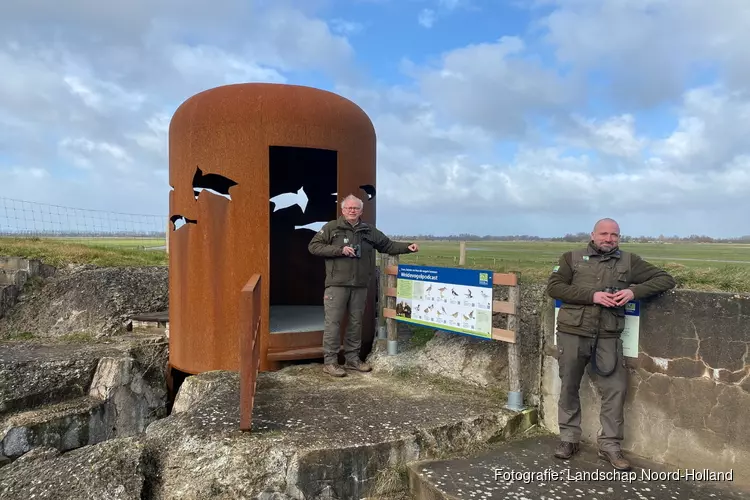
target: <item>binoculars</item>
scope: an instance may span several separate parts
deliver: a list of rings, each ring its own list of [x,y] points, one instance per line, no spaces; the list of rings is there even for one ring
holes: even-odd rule
[[[602,290],[603,292],[613,294],[618,292],[623,289],[616,287],[607,287]]]
[[[361,245],[359,244],[355,244],[357,245],[349,245],[354,249],[355,253],[355,258],[360,258],[361,256]]]

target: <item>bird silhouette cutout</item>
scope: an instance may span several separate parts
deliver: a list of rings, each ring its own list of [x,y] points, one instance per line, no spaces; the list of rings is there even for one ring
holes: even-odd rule
[[[305,225],[298,226],[295,226],[295,230],[304,229],[311,230],[316,232],[321,230],[320,229],[326,224],[326,221],[321,221],[317,222],[313,222]]]
[[[361,188],[360,189],[364,190],[367,195],[368,199],[369,200],[370,200],[375,197],[376,193],[376,190],[374,186],[367,184],[369,185],[364,185],[358,186]]]
[[[170,219],[174,227],[175,231],[187,224],[197,224],[197,220],[189,219],[184,216],[180,215],[173,215]]]
[[[200,192],[204,190],[208,191],[231,200],[231,196],[229,192],[230,188],[237,185],[235,181],[219,174],[208,173],[204,175],[202,170],[197,166],[193,179],[192,184],[195,200],[199,197]]]
[[[308,198],[304,190],[303,186],[296,192],[282,193],[270,199],[270,202],[274,203],[274,208],[273,212],[292,206],[297,205],[301,208],[304,214],[308,202]]]

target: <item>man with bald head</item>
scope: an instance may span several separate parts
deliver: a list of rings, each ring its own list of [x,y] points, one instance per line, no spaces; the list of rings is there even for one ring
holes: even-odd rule
[[[557,320],[557,349],[561,390],[558,406],[558,420],[561,441],[554,454],[557,458],[568,459],[579,451],[581,415],[579,394],[580,384],[585,369],[590,364],[589,375],[597,385],[602,399],[600,415],[601,428],[598,437],[598,455],[619,470],[629,470],[631,466],[620,450],[624,434],[624,407],[628,384],[628,373],[620,337],[625,325],[625,304],[664,292],[674,287],[676,282],[670,275],[636,255],[619,249],[620,229],[618,223],[612,219],[607,218],[597,221],[591,234],[591,239],[587,247],[563,253],[548,280],[547,293],[553,298],[562,301]]]

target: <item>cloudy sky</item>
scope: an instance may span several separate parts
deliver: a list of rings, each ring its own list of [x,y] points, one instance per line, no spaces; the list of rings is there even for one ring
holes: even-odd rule
[[[303,84],[331,90],[352,99],[370,115],[378,135],[378,226],[390,233],[451,233],[559,235],[589,230],[596,217],[617,217],[625,234],[737,236],[750,233],[750,3],[746,0],[225,0],[131,0],[123,3],[92,0],[1,0],[0,19],[0,197],[55,205],[168,216],[167,133],[173,110],[194,93],[223,84],[257,81]]]

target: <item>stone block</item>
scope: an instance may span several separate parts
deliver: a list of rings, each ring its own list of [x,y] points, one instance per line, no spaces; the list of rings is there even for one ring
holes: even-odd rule
[[[750,310],[750,303],[745,296],[677,291],[657,298],[643,306],[639,358],[629,360],[631,375],[625,409],[625,437],[623,448],[644,457],[683,467],[716,470],[734,470],[736,483],[750,485],[750,434],[746,430],[745,415],[750,414],[750,367],[747,354],[750,334],[744,312]],[[547,428],[557,433],[557,402],[559,398],[559,382],[555,356],[544,356],[542,379],[542,421]],[[591,379],[585,374],[581,386],[583,440],[595,444],[599,428],[599,395]]]

